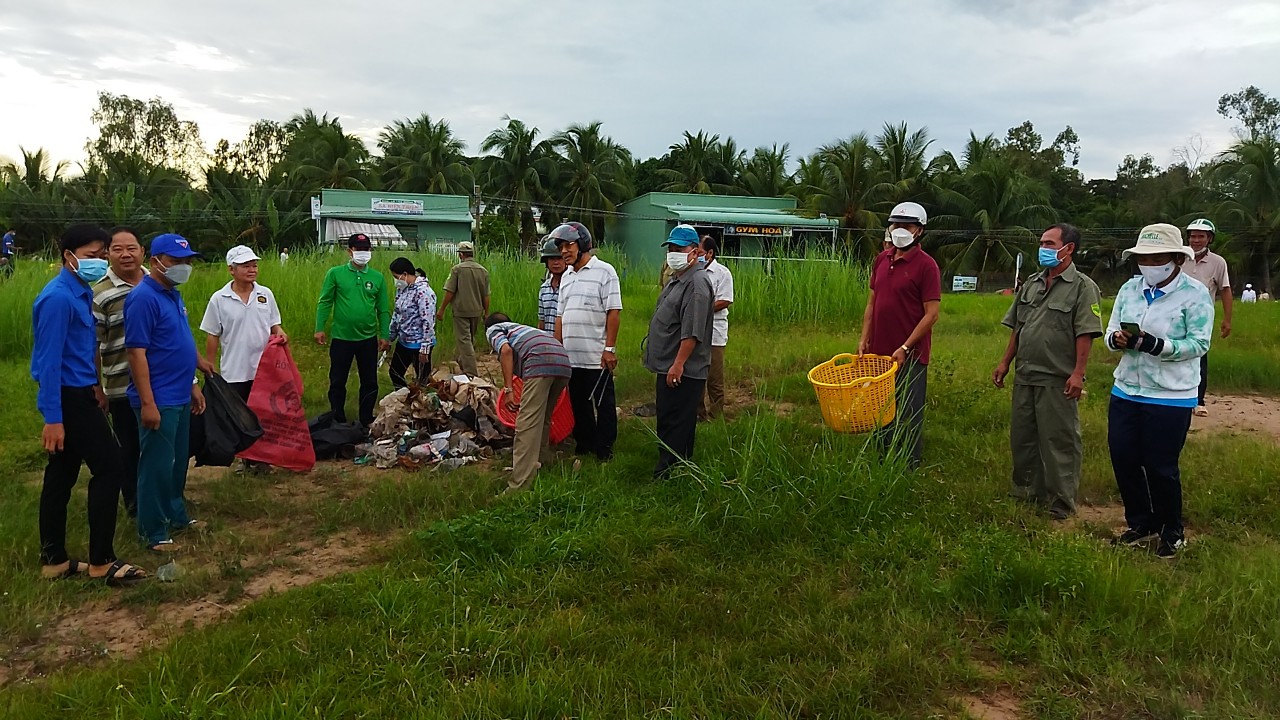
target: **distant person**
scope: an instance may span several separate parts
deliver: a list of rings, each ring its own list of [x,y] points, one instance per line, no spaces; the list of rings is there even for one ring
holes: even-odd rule
[[[137,230],[124,226],[111,228],[107,253],[109,268],[105,277],[94,285],[93,311],[96,323],[102,387],[107,398],[112,430],[118,444],[124,471],[121,481],[121,495],[128,517],[137,517],[137,477],[139,450],[138,419],[128,399],[127,390],[130,382],[129,365],[125,344],[124,305],[127,296],[145,277],[145,251],[139,241]]]
[[[1241,299],[1242,303],[1257,303],[1257,294],[1251,284],[1246,283]]]
[[[126,297],[124,308],[125,339],[131,376],[128,397],[140,420],[137,531],[152,552],[171,553],[178,549],[172,534],[202,527],[203,523],[188,516],[184,495],[189,459],[190,417],[204,413],[205,399],[195,379],[195,371],[213,372],[213,366],[198,355],[188,320],[187,311],[178,287],[190,279],[197,254],[183,236],[170,233],[153,238],[150,250],[150,273]]]
[[[408,387],[406,372],[412,367],[416,384],[423,385],[429,382],[432,369],[432,350],[436,342],[435,317],[437,296],[422,273],[406,257],[397,257],[389,266],[396,288],[396,293],[389,331],[389,339],[393,346],[389,369],[390,380],[396,389]]]
[[[617,436],[617,418],[615,388],[613,373],[617,365],[616,347],[622,307],[620,284],[616,269],[596,256],[590,232],[581,223],[571,222],[556,227],[550,234],[567,266],[559,292],[555,337],[565,346],[573,370],[568,389],[574,416],[575,453],[580,457],[593,454],[601,461],[611,460]]]
[[[279,261],[282,266],[288,262],[289,258],[289,247],[283,247],[279,255]]]
[[[896,377],[896,413],[894,421],[880,432],[881,443],[887,450],[896,437],[904,448],[909,467],[918,468],[922,461],[924,412],[927,386],[927,371],[931,348],[931,331],[939,316],[941,293],[940,271],[936,263],[919,245],[928,219],[925,209],[917,203],[905,202],[895,206],[888,219],[892,249],[882,252],[872,263],[870,290],[857,352],[891,357],[899,366]]]
[[[1135,246],[1122,252],[1122,260],[1134,255],[1141,275],[1126,282],[1118,292],[1106,332],[1106,347],[1123,354],[1115,371],[1108,416],[1108,443],[1115,477],[1124,503],[1127,528],[1114,542],[1134,546],[1158,539],[1157,557],[1172,559],[1184,545],[1179,460],[1196,406],[1200,375],[1199,358],[1209,350],[1214,330],[1214,302],[1203,285],[1181,270],[1194,259],[1192,248],[1183,245],[1178,227],[1159,223],[1142,229]]]
[[[1220,329],[1221,337],[1225,339],[1231,334],[1233,293],[1231,289],[1227,264],[1224,258],[1209,249],[1216,236],[1216,227],[1209,219],[1199,218],[1187,226],[1188,243],[1194,253],[1193,261],[1185,265],[1184,272],[1204,285],[1213,299],[1221,298],[1223,313]],[[1208,415],[1205,399],[1208,381],[1209,357],[1208,352],[1200,357],[1200,378],[1195,415],[1203,417]]]
[[[113,545],[117,514],[117,500],[123,467],[103,409],[106,404],[95,365],[96,345],[90,285],[104,277],[109,263],[103,258],[109,237],[102,228],[88,223],[69,226],[60,238],[61,270],[42,290],[32,306],[33,346],[30,371],[38,386],[36,404],[44,420],[41,443],[48,454],[39,505],[41,576],[49,579],[66,578],[84,573],[113,585],[134,583],[148,577],[145,570],[117,559]],[[87,500],[89,537],[88,565],[69,557],[65,544],[67,507],[83,462],[90,470]]]
[[[729,309],[734,300],[733,276],[727,267],[718,262],[718,240],[708,235],[701,238],[700,246],[706,277],[710,281],[713,292],[714,323],[710,346],[710,362],[705,392],[701,399],[698,416],[701,420],[723,417],[725,398],[724,360],[728,337]]]
[[[679,463],[692,461],[695,443],[698,407],[702,401],[711,362],[714,315],[714,292],[704,264],[699,261],[702,256],[697,233],[692,227],[677,224],[665,241],[667,264],[672,269],[672,278],[661,291],[650,322],[645,350],[645,367],[656,375],[655,394],[658,447],[658,458],[654,472],[654,478],[665,478]]]
[[[561,343],[549,332],[511,322],[505,314],[493,313],[485,319],[487,341],[498,356],[506,389],[512,388],[514,377],[520,377],[524,383],[520,402],[516,405],[511,394],[506,395],[507,410],[517,412],[511,477],[504,495],[531,489],[538,467],[541,450],[548,446],[552,414],[557,402],[567,387],[572,373],[567,353]]]
[[[261,357],[271,336],[278,336],[288,340],[281,323],[281,314],[273,293],[270,289],[257,283],[259,257],[250,247],[239,245],[227,250],[226,261],[231,280],[211,296],[199,328],[206,334],[205,357],[244,401],[248,401]]]
[[[474,346],[475,336],[485,316],[489,314],[490,288],[488,270],[474,260],[474,244],[468,240],[458,244],[458,262],[452,269],[445,285],[445,296],[437,313],[437,320],[442,320],[446,310],[452,303],[456,358],[463,373],[473,377],[478,376],[478,371]]]
[[[553,238],[545,237],[540,250],[540,257],[546,268],[546,275],[539,289],[538,303],[539,323],[542,330],[553,333],[555,329],[555,320],[557,313],[559,292],[565,271],[567,267]]]
[[[355,233],[347,239],[349,262],[329,269],[326,273],[317,306],[315,341],[321,345],[329,344],[330,364],[328,397],[333,420],[346,423],[346,386],[353,360],[356,365],[359,378],[358,420],[365,429],[372,425],[378,394],[378,354],[389,349],[390,299],[383,274],[370,268],[372,249],[371,240],[364,233]],[[326,328],[332,316],[332,340],[327,339]]]
[[[0,239],[0,271],[3,271],[7,276],[11,276],[14,270],[14,263],[16,256],[16,231],[10,228]]]
[[[1074,513],[1082,465],[1083,448],[1078,408],[1093,340],[1103,334],[1098,286],[1074,265],[1074,255],[1080,248],[1081,237],[1076,227],[1059,223],[1045,230],[1040,239],[1039,263],[1043,270],[1032,276],[1016,296],[1002,323],[1013,330],[1003,357],[991,376],[994,386],[1003,388],[1012,362],[1016,359],[1010,428],[1013,473],[1011,495],[1043,506],[1055,519],[1062,520]]]

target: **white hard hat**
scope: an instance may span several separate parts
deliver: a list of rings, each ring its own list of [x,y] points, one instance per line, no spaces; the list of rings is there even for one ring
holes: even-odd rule
[[[1246,288],[1244,289],[1252,289],[1252,285],[1250,283],[1246,283],[1244,287]]]
[[[1206,231],[1216,236],[1216,227],[1211,221],[1205,218],[1198,218],[1189,224],[1186,228],[1188,232],[1197,230]]]
[[[917,223],[921,225],[927,225],[927,214],[924,208],[920,204],[913,202],[903,202],[894,207],[888,218],[888,223]]]

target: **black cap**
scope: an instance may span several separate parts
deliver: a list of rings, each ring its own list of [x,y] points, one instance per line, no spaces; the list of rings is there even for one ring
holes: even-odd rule
[[[371,242],[368,236],[363,233],[356,233],[349,236],[347,243],[349,248],[355,250],[371,250]]]

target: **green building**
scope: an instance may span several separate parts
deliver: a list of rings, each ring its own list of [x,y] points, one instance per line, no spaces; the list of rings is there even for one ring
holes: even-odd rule
[[[427,249],[451,252],[459,242],[472,239],[473,218],[470,211],[470,200],[467,196],[379,192],[333,189],[323,189],[317,203],[313,197],[312,216],[316,220],[320,245],[341,244],[353,233],[367,234],[377,247]]]
[[[718,239],[721,257],[729,259],[759,259],[801,257],[810,249],[833,250],[839,222],[835,219],[802,217],[797,214],[796,199],[788,197],[774,198],[653,192],[620,204],[618,229],[622,247],[629,260],[637,267],[658,268],[665,262],[665,249],[660,245],[673,227],[682,223],[694,226],[701,235],[710,235]]]

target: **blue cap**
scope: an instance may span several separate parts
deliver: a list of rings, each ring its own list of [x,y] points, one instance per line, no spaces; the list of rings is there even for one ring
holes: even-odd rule
[[[151,241],[150,256],[165,255],[176,258],[196,257],[200,254],[192,249],[187,239],[175,233],[166,233],[156,237]]]
[[[680,224],[673,228],[663,245],[675,245],[681,247],[686,247],[698,244],[699,238],[696,229],[689,225],[684,224]]]

